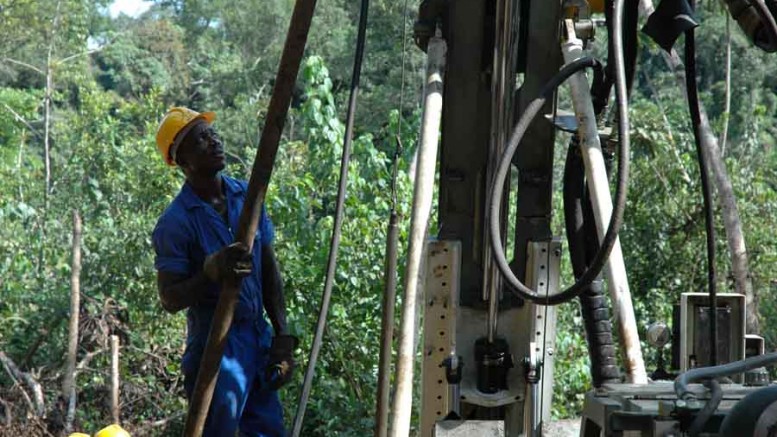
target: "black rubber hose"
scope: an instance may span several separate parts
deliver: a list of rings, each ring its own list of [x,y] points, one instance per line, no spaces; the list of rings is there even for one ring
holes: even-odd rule
[[[639,1],[629,1],[624,6],[622,23],[620,26],[623,37],[622,52],[624,55],[624,63],[627,92],[630,96],[636,71],[636,65],[638,49],[638,41]],[[614,52],[615,48],[613,39],[608,39],[608,61],[605,68],[607,79],[610,85],[613,84],[615,73]],[[615,27],[614,18],[615,5],[613,0],[606,0],[605,5],[605,16],[608,34],[612,36]]]
[[[567,156],[564,168],[563,187],[564,218],[571,262],[575,278],[580,278],[600,247],[593,210],[585,182],[585,168],[579,145],[579,137],[572,136],[567,152]],[[612,330],[611,315],[601,280],[596,280],[579,296],[589,354],[591,379],[594,387],[600,387],[607,382],[620,382],[620,373],[617,362]],[[595,74],[591,86],[591,93],[594,110],[597,120],[601,119],[607,106],[613,82],[607,79],[607,67],[603,76]],[[609,175],[612,163],[612,156],[605,155],[605,166]],[[607,48],[613,49],[610,43]]]
[[[529,125],[539,112],[547,99],[567,79],[574,74],[586,68],[602,68],[601,63],[591,58],[582,58],[565,65],[543,88],[539,97],[530,103],[514,130],[507,148],[504,153],[492,184],[492,195],[490,201],[491,216],[489,225],[490,235],[495,261],[511,290],[522,298],[543,305],[556,305],[570,300],[578,296],[598,277],[605,265],[616,240],[622,223],[626,201],[629,165],[628,161],[629,151],[629,141],[627,105],[622,52],[619,57],[616,49],[616,86],[619,120],[619,140],[618,179],[616,189],[616,198],[612,215],[600,248],[588,269],[573,285],[558,294],[543,296],[525,286],[515,275],[509,267],[501,240],[499,222],[501,203],[506,175],[513,156]],[[615,34],[619,35],[620,22],[615,27]],[[616,36],[616,47],[620,47],[619,36]],[[617,0],[621,7],[617,10],[622,11],[623,0]]]
[[[675,379],[674,386],[678,399],[686,400],[694,397],[688,386],[692,383],[700,380],[724,377],[741,373],[761,367],[771,366],[777,364],[777,352],[773,352],[734,362],[716,366],[696,368],[685,372],[681,374]]]
[[[295,417],[291,435],[295,437],[300,435],[303,420],[315,370],[318,354],[321,348],[328,310],[331,298],[344,213],[345,198],[347,190],[348,172],[351,153],[356,105],[365,46],[369,0],[362,0],[361,6],[357,40],[351,82],[343,149],[341,161],[338,192],[333,230],[330,244],[324,290],[321,302],[316,329]]]
[[[707,255],[708,291],[710,302],[710,336],[711,340],[710,351],[710,364],[714,366],[717,362],[717,340],[718,336],[717,319],[717,305],[715,251],[715,233],[711,190],[709,178],[708,161],[703,149],[701,134],[701,120],[700,109],[696,79],[695,44],[694,29],[685,32],[685,71],[687,92],[692,125],[700,171],[700,176],[705,217],[705,224]]]
[[[599,247],[590,200],[585,194],[586,191],[583,160],[579,150],[577,137],[573,137],[567,155],[563,179],[564,216],[571,263],[575,278],[582,276]],[[593,387],[601,387],[604,383],[620,381],[620,373],[616,359],[609,309],[601,280],[596,280],[579,296],[589,352],[591,376]]]
[[[595,263],[575,284],[558,294],[543,296],[525,286],[514,274],[508,264],[501,239],[500,224],[501,206],[506,176],[513,157],[529,125],[541,110],[546,101],[561,84],[574,74],[587,68],[602,68],[601,63],[593,58],[587,57],[576,60],[565,65],[542,89],[539,97],[532,101],[521,116],[511,136],[509,144],[502,156],[499,166],[492,182],[492,194],[489,205],[490,211],[489,230],[494,258],[498,268],[509,286],[508,288],[522,298],[538,304],[547,305],[555,305],[568,301],[582,293],[599,274],[604,266],[617,236],[617,232],[622,218],[622,208],[620,214],[614,213],[611,218],[610,225]],[[617,190],[622,191],[620,183]],[[619,164],[624,160],[620,159]]]
[[[763,0],[752,0],[751,4],[763,21],[764,28],[761,30],[766,34],[766,38],[771,42],[771,47],[777,48],[777,23],[770,10],[764,2]]]
[[[710,398],[700,412],[696,416],[688,430],[688,434],[692,437],[698,436],[704,429],[704,428],[720,404],[723,398],[723,392],[721,387],[717,380],[711,379],[704,382],[704,385],[711,391]]]

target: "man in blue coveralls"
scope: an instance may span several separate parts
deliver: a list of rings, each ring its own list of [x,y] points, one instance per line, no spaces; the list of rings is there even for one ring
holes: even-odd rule
[[[242,243],[234,243],[234,234],[247,192],[247,183],[223,175],[225,156],[223,145],[211,124],[215,118],[214,112],[199,113],[183,107],[169,109],[157,131],[157,145],[166,164],[182,168],[186,181],[179,193],[160,218],[152,234],[161,304],[166,311],[174,313],[187,308],[188,335],[182,365],[186,394],[191,397],[222,282],[242,278],[242,287],[227,340],[216,386],[205,427],[204,436],[272,436],[284,436],[282,412],[277,390],[290,379],[294,365],[293,354],[298,339],[288,334],[281,276],[272,247],[274,232],[272,223],[263,209],[251,253]],[[272,325],[272,329],[264,317],[264,310]]]

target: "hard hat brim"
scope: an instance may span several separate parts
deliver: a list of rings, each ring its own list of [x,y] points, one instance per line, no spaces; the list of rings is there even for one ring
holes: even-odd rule
[[[192,128],[201,121],[206,122],[209,126],[216,118],[216,112],[203,112],[191,120],[177,133],[169,150],[167,161],[168,165],[176,166],[175,157],[180,144]]]

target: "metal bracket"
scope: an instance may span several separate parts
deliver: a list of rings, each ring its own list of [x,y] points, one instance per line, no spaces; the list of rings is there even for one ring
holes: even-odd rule
[[[461,255],[461,244],[457,241],[429,241],[427,248],[427,262],[425,283],[424,334],[422,385],[421,436],[431,437],[434,431],[436,422],[443,419],[453,408],[459,409],[450,400],[450,390],[458,391],[458,384],[449,384],[445,367],[440,364],[450,357],[460,355],[456,349],[456,327],[458,310]]]

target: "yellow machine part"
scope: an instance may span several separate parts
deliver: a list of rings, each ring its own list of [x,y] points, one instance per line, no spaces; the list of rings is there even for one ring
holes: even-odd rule
[[[104,428],[97,433],[94,437],[131,437],[129,433],[118,425],[117,424],[113,424]]]
[[[605,1],[603,0],[589,0],[588,2],[592,13],[603,13],[604,11],[605,5]]]

